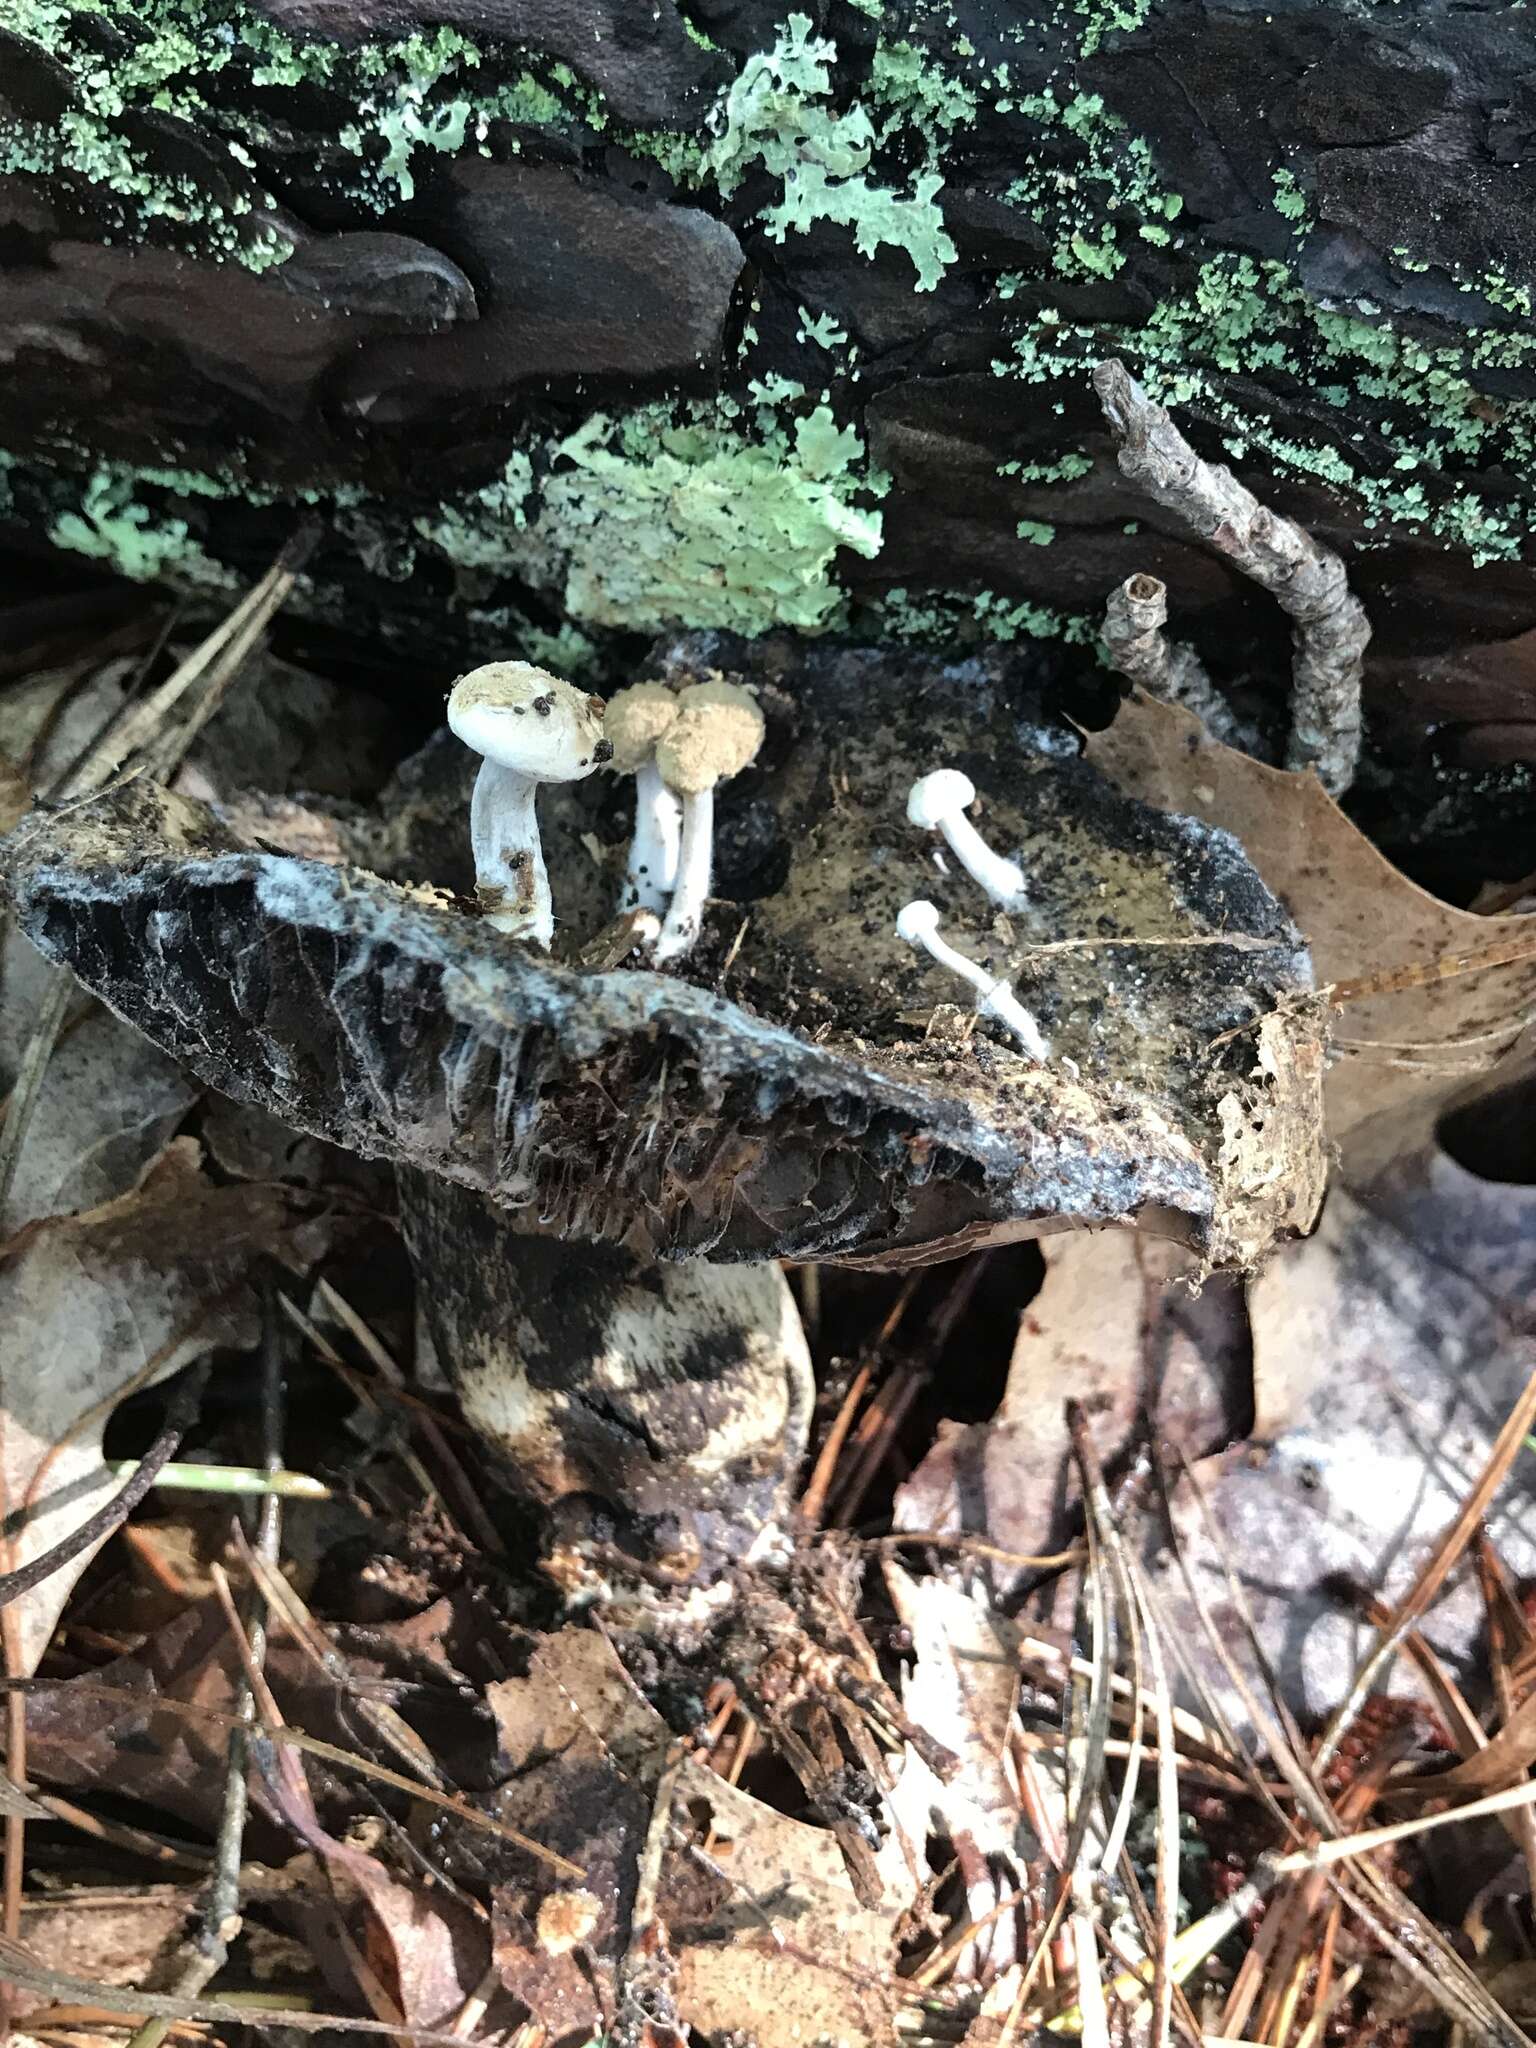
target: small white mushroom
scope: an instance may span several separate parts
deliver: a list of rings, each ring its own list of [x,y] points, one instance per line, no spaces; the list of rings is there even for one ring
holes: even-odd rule
[[[611,746],[602,733],[603,702],[540,669],[522,662],[497,662],[473,670],[458,680],[448,699],[448,724],[459,739],[483,758],[471,804],[471,837],[479,899],[493,928],[548,949],[553,937],[553,909],[534,805],[539,783],[581,780],[611,756]]]
[[[1049,1046],[1032,1014],[1016,999],[1007,980],[996,979],[941,938],[938,933],[939,913],[934,903],[921,899],[908,903],[898,915],[897,934],[906,944],[920,948],[976,991],[976,1014],[999,1022],[1014,1035],[1028,1056],[1043,1064],[1049,1057]]]
[[[604,729],[613,749],[612,766],[619,772],[636,776],[635,824],[619,906],[621,913],[638,909],[664,912],[675,887],[679,860],[682,811],[678,797],[665,784],[655,758],[656,748],[679,714],[679,696],[661,682],[646,681],[618,690],[606,705]]]
[[[764,719],[754,699],[743,686],[719,679],[685,688],[678,696],[678,715],[657,746],[656,761],[665,783],[682,796],[682,834],[676,887],[654,956],[658,963],[684,956],[697,941],[711,884],[714,792],[717,783],[738,773],[754,759],[765,735]]]
[[[923,829],[940,831],[960,864],[991,900],[1006,909],[1022,909],[1027,901],[1025,877],[1018,864],[993,852],[964,813],[977,796],[974,784],[960,771],[945,768],[922,777],[912,786],[907,803],[908,821]]]

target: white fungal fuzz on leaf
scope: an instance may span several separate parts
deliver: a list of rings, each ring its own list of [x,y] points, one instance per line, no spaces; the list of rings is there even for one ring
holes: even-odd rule
[[[666,786],[682,795],[682,828],[676,887],[654,956],[658,964],[685,956],[698,940],[711,884],[715,785],[743,770],[757,755],[765,733],[763,716],[748,689],[720,679],[684,688],[678,695],[678,714],[656,747],[656,761]]]
[[[678,695],[662,682],[647,681],[621,689],[606,704],[604,731],[613,748],[612,766],[619,772],[634,774],[636,785],[635,823],[619,907],[621,913],[638,909],[664,912],[676,886],[681,840],[682,807],[676,794],[668,788],[656,763],[656,748],[679,715]]]
[[[539,783],[582,780],[610,757],[612,749],[602,732],[602,701],[525,662],[499,662],[480,667],[458,680],[448,699],[448,724],[458,738],[483,758],[471,803],[471,838],[478,894],[488,922],[497,930],[548,949],[553,937],[553,904],[538,830],[536,796]]]
[[[983,839],[965,812],[976,796],[975,785],[960,771],[944,769],[923,776],[912,786],[907,803],[907,820],[920,828],[941,832],[955,857],[991,901],[1006,909],[1019,910],[1027,903],[1025,876],[1018,864],[997,854]]]
[[[1007,980],[996,979],[938,936],[939,912],[934,904],[921,898],[906,905],[898,916],[897,934],[906,944],[925,950],[933,960],[966,983],[976,994],[975,1008],[978,1015],[999,1022],[1013,1035],[1026,1055],[1043,1064],[1048,1059],[1050,1047],[1032,1014],[1016,999]]]

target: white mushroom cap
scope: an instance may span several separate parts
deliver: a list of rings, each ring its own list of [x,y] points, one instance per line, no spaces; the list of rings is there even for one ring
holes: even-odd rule
[[[604,738],[602,701],[528,663],[509,661],[487,664],[461,677],[449,695],[447,716],[450,729],[467,746],[487,760],[540,782],[580,780],[611,757],[611,743]]]
[[[970,779],[958,770],[944,769],[931,772],[914,783],[909,793],[907,811],[908,822],[922,829],[934,829],[945,819],[965,810],[976,798],[976,789]]]
[[[907,903],[899,913],[896,928],[898,936],[908,945],[917,945],[937,932],[940,921],[940,912],[930,900],[918,899]]]

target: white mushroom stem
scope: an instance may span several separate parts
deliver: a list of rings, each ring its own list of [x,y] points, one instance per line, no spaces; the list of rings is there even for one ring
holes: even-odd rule
[[[675,888],[653,957],[660,964],[690,952],[699,935],[711,886],[714,803],[714,786],[684,794],[681,803],[681,836]]]
[[[1049,1058],[1049,1046],[1032,1014],[1016,999],[1007,980],[996,979],[941,938],[938,932],[939,913],[933,903],[921,899],[905,905],[897,920],[897,934],[909,945],[922,948],[937,963],[966,983],[976,993],[975,1012],[1001,1024],[1017,1039],[1028,1056],[1042,1063]]]
[[[907,812],[909,821],[925,829],[940,830],[954,856],[991,901],[1006,909],[1020,909],[1028,901],[1024,873],[1017,863],[1002,856],[989,847],[966,814],[966,807],[975,800],[976,792],[968,777],[956,770],[937,770],[919,779],[909,793]]]
[[[664,912],[676,886],[680,855],[682,808],[676,795],[666,785],[653,758],[642,763],[635,773],[636,805],[633,837],[628,857],[625,888],[621,908]]]
[[[538,781],[485,758],[476,777],[471,804],[471,842],[478,890],[486,909],[486,920],[494,929],[515,937],[530,939],[547,949],[552,942],[554,925],[551,891],[541,847],[535,804]]]

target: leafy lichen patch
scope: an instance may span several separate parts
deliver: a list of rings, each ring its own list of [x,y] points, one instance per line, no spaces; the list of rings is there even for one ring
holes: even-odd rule
[[[930,166],[917,174],[908,195],[870,175],[871,157],[889,126],[915,111],[943,125],[962,119],[968,100],[960,87],[949,87],[938,106],[924,88],[929,75],[909,45],[889,49],[876,75],[890,120],[882,133],[862,102],[838,112],[831,100],[835,44],[814,34],[810,16],[791,13],[771,49],[752,53],[731,85],[716,119],[717,133],[699,169],[729,197],[755,165],[782,181],[782,197],[765,208],[760,217],[775,241],[824,221],[851,228],[858,251],[867,256],[888,245],[911,257],[920,291],[934,287],[957,256],[936,202],[943,174]]]
[[[758,634],[779,623],[814,632],[831,624],[843,601],[831,569],[840,547],[872,557],[881,545],[880,513],[866,502],[884,482],[865,465],[863,442],[822,404],[786,420],[780,408],[804,394],[785,382],[748,409],[728,400],[682,408],[654,405],[617,418],[595,413],[575,432],[539,452],[540,481],[526,452],[513,456],[502,480],[417,522],[420,534],[460,567],[516,575],[559,594],[565,616],[583,626],[650,628],[664,620]]]

